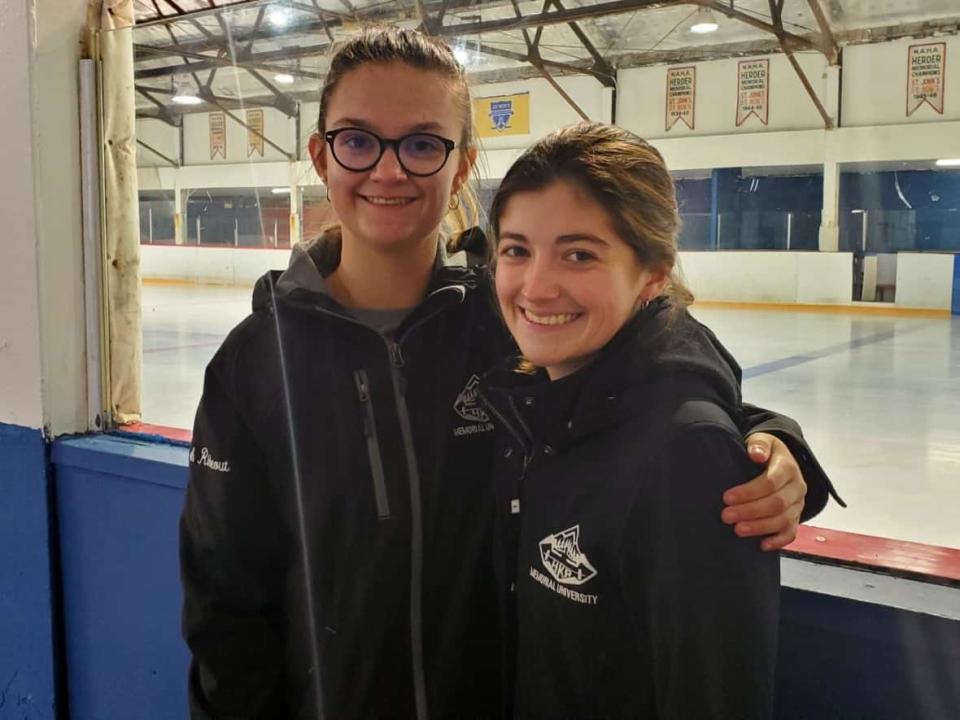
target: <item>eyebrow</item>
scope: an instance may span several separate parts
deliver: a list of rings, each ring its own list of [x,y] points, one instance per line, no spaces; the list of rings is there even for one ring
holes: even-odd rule
[[[339,119],[332,124],[336,127],[356,127],[370,131],[379,134],[372,124],[361,119],[346,117]],[[402,135],[424,132],[439,132],[443,131],[443,127],[439,124],[435,122],[424,122],[409,127]]]
[[[609,243],[605,240],[589,233],[574,233],[559,236],[556,240],[557,244],[567,244],[577,242],[586,242],[598,245],[607,246]]]
[[[585,242],[597,245],[606,246],[610,245],[607,241],[597,236],[587,233],[573,233],[559,236],[556,239],[556,244],[560,245],[569,244],[577,242]],[[500,240],[510,240],[523,243],[528,243],[528,239],[522,233],[512,232],[502,232],[500,235]]]

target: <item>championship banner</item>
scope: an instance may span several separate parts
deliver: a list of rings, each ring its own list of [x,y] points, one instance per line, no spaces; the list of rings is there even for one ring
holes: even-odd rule
[[[945,67],[946,43],[932,43],[933,44],[910,45],[908,52],[908,78],[906,115],[910,118],[924,103],[928,104],[937,112],[942,115],[944,111]]]
[[[247,158],[255,153],[259,153],[263,158],[263,110],[247,110]]]
[[[738,102],[736,126],[740,127],[752,115],[757,117],[763,125],[768,125],[769,117],[770,62],[768,58],[762,60],[742,61],[738,62]]]
[[[215,159],[219,154],[221,158],[226,159],[226,136],[225,113],[209,113],[209,134],[210,156],[211,160]]]
[[[667,71],[666,98],[666,130],[670,131],[679,121],[683,121],[690,130],[695,129],[696,68],[692,66],[687,67],[671,68]]]
[[[530,134],[530,113],[529,92],[517,94],[478,98],[473,101],[473,121],[479,137],[495,137]]]
[[[264,156],[264,112],[262,109],[246,110],[248,158],[255,153],[259,154],[261,158]]]

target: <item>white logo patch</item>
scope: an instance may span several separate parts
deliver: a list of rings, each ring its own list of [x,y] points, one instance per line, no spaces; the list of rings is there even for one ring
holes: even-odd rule
[[[201,448],[199,458],[196,457],[196,448],[192,446],[189,455],[189,461],[217,472],[224,473],[230,473],[230,467],[229,461],[224,460],[220,461],[214,460],[206,447]]]
[[[597,571],[591,564],[584,553],[579,549],[579,524],[559,533],[548,536],[540,541],[539,545],[542,562],[545,568],[556,581],[565,585],[583,585],[597,575]]]
[[[464,419],[473,422],[486,423],[490,421],[489,417],[485,411],[478,403],[478,397],[479,377],[474,373],[470,378],[454,404],[454,408],[458,415]]]
[[[472,424],[456,426],[453,431],[455,436],[461,436],[492,431],[495,427],[490,421],[489,416],[478,401],[479,395],[478,389],[480,382],[479,378],[475,373],[470,378],[454,404],[454,409],[457,415]]]
[[[530,567],[530,577],[539,584],[574,602],[586,605],[597,605],[599,595],[585,593],[566,587],[571,585],[580,586],[597,576],[597,572],[579,547],[579,524],[559,533],[550,535],[540,541],[539,546],[542,563],[551,576],[549,577],[534,567]]]

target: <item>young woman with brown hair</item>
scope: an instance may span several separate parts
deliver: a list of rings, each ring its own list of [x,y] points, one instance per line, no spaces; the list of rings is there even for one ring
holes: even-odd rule
[[[501,312],[524,357],[485,377],[480,392],[504,433],[496,479],[500,590],[512,642],[513,716],[520,718],[588,718],[614,720],[747,720],[770,717],[778,625],[779,557],[732,535],[721,521],[722,495],[755,473],[741,440],[748,418],[741,401],[740,368],[711,331],[692,318],[685,308],[693,298],[675,274],[679,222],[673,182],[657,150],[631,133],[615,126],[583,124],[556,131],[527,150],[508,171],[495,197],[490,217],[496,244],[495,283]]]

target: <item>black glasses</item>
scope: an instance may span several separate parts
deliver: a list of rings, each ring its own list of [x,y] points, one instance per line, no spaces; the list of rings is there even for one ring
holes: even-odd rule
[[[347,127],[329,131],[324,134],[325,141],[329,144],[334,158],[340,166],[348,170],[358,172],[368,171],[377,165],[388,147],[393,148],[401,168],[409,175],[424,177],[434,175],[443,168],[456,143],[446,138],[431,133],[412,133],[395,139],[383,138],[369,131],[359,128]]]

